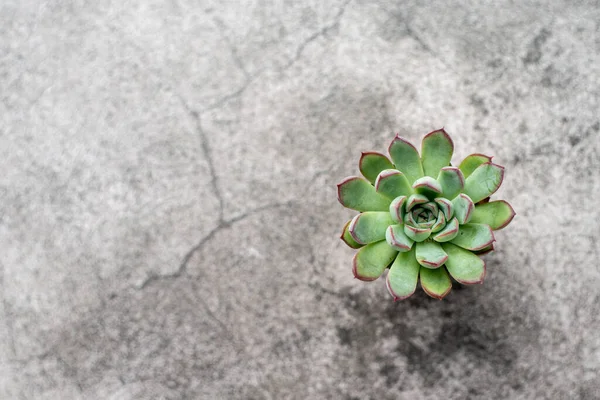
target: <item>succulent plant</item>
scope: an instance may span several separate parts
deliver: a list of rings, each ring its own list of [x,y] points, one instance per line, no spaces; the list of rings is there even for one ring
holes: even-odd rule
[[[375,152],[362,152],[358,167],[364,177],[348,177],[338,184],[338,199],[343,206],[361,212],[344,225],[341,238],[350,248],[359,249],[353,260],[353,275],[363,281],[375,281],[389,268],[386,279],[387,288],[395,300],[406,299],[414,293],[419,280],[424,291],[431,297],[441,299],[449,293],[452,287],[451,277],[461,284],[482,283],[486,272],[485,263],[480,256],[494,249],[494,230],[501,229],[510,223],[516,213],[505,200],[490,201],[490,196],[497,191],[503,180],[504,168],[492,162],[492,158],[482,154],[470,154],[455,168],[451,163],[454,147],[452,140],[443,128],[428,134],[422,139],[421,155],[414,146],[400,136],[395,137],[388,149],[391,160],[383,154]]]

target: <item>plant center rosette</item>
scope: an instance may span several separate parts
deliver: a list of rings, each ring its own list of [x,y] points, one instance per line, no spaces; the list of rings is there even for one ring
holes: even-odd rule
[[[376,280],[389,267],[386,279],[387,287],[395,300],[407,298],[414,293],[418,280],[427,294],[440,299],[449,293],[452,285],[450,277],[463,284],[481,283],[485,275],[485,264],[479,256],[493,250],[494,231],[505,227],[516,214],[506,201],[490,201],[490,196],[500,187],[504,173],[504,168],[491,162],[491,158],[480,154],[473,154],[465,158],[457,168],[450,164],[454,146],[448,134],[442,129],[426,135],[422,142],[421,154],[406,140],[397,136],[389,147],[391,161],[385,155],[374,152],[363,153],[358,167],[365,178],[348,177],[338,185],[338,199],[344,206],[362,212],[345,224],[341,238],[349,246],[359,250],[353,261],[353,272],[355,277],[364,281]]]

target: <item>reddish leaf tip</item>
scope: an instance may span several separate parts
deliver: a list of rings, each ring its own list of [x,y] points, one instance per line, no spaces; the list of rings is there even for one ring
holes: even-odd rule
[[[423,140],[424,140],[430,136],[431,136],[439,132],[441,132],[448,140],[451,145],[453,151],[454,149],[454,144],[452,139],[449,134],[445,131],[444,127],[440,128],[442,129],[438,129],[430,132],[426,135],[424,136]]]
[[[352,271],[355,279],[359,279],[359,280],[367,282],[376,280],[379,277],[373,278],[360,276],[358,273],[357,268],[357,260],[358,252],[354,255],[353,260],[353,266]]]
[[[386,279],[386,286],[388,290],[388,291],[393,298],[394,302],[407,299],[413,295],[416,289],[416,285],[414,290],[410,293],[404,296],[398,296],[393,290],[390,285],[389,278],[389,273]]]
[[[514,218],[517,214],[511,205],[507,201],[503,200],[497,200],[504,203],[509,207],[511,215],[510,216],[502,225],[495,229],[495,230],[499,230],[507,226]]]
[[[416,148],[411,142],[406,139],[402,137],[398,134],[397,133],[395,137],[392,141],[388,147],[388,153],[391,154],[390,151],[391,147],[398,141],[400,141],[410,146],[416,151],[418,152]]]
[[[443,293],[439,295],[435,293],[429,291],[422,285],[421,285],[425,293],[431,297],[435,298],[436,299],[441,300],[450,293],[451,290],[451,286]]]
[[[486,275],[486,265],[484,260],[482,260],[483,262],[483,270],[480,276],[476,279],[471,281],[467,280],[463,280],[457,279],[455,278],[456,281],[462,284],[468,285],[477,284],[483,284],[484,279]]]
[[[341,187],[349,182],[353,180],[360,179],[362,179],[360,177],[356,176],[351,176],[344,178],[341,182],[337,184],[337,198],[340,203],[340,204],[344,205],[341,198]]]

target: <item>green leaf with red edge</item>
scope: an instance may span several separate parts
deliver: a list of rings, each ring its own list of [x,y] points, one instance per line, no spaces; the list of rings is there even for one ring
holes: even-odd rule
[[[416,193],[423,195],[432,200],[440,196],[442,192],[442,188],[439,182],[433,178],[426,176],[419,179],[413,183],[412,187]]]
[[[498,230],[503,228],[511,222],[515,215],[514,209],[512,207],[509,203],[503,200],[499,200],[475,205],[471,220],[470,222],[477,223],[488,224],[492,230]]]
[[[414,241],[407,236],[404,231],[402,224],[394,224],[396,225],[391,225],[387,228],[385,237],[388,244],[395,249],[400,252],[404,252],[408,251],[412,248]]]
[[[446,296],[451,290],[452,284],[446,268],[428,269],[430,268],[420,267],[420,280],[423,290],[430,296],[440,300]]]
[[[394,223],[389,212],[363,212],[352,219],[348,229],[351,236],[357,243],[366,244],[384,240],[386,237],[386,231],[388,226]]]
[[[445,167],[441,169],[437,179],[442,189],[442,194],[444,198],[449,199],[453,199],[460,193],[461,193],[464,187],[464,177],[460,169],[453,167]]]
[[[481,250],[473,251],[473,253],[479,256],[481,256],[489,253],[492,251],[494,251],[494,245],[495,241]]]
[[[357,177],[348,177],[337,185],[338,191],[338,201],[344,206],[351,209],[359,211],[388,211],[391,200],[388,198],[376,192],[374,186],[370,184],[367,180]]]
[[[454,148],[454,145],[450,136],[446,133],[444,129],[439,129],[428,134],[422,139],[421,156],[421,163],[422,161],[424,175],[436,178],[442,168],[448,166],[451,160]]]
[[[467,223],[467,224],[460,225],[457,236],[452,240],[450,242],[468,250],[475,251],[484,249],[491,244],[495,239],[492,230],[488,225],[482,224]]]
[[[433,269],[438,268],[444,264],[448,258],[448,256],[439,243],[432,241],[427,241],[423,242],[416,243],[416,258],[418,263],[424,267]]]
[[[361,157],[359,161],[359,169],[362,175],[368,180],[373,184],[381,171],[388,169],[394,169],[394,166],[390,160],[384,155],[380,153],[376,152],[362,152]]]
[[[466,223],[470,221],[474,207],[473,201],[470,198],[470,197],[463,193],[462,193],[452,200],[452,203],[455,217],[461,225]]]
[[[405,175],[400,171],[392,169],[381,171],[377,178],[374,186],[377,193],[387,197],[391,200],[396,198],[399,196],[409,196],[413,194],[413,190]]]
[[[431,234],[431,229],[425,228],[418,228],[404,224],[404,231],[407,236],[414,241],[419,242],[423,241],[428,238]]]
[[[344,226],[340,239],[347,245],[352,248],[355,249],[361,248],[363,245],[355,241],[350,234],[348,230],[349,225],[352,220],[349,220]]]
[[[408,198],[405,205],[406,209],[406,212],[408,212],[414,207],[417,205],[422,204],[429,202],[429,200],[426,196],[419,194],[415,194],[408,197]]]
[[[399,196],[392,201],[389,207],[389,211],[392,218],[396,223],[402,223],[403,208],[404,204],[406,201],[406,196]]]
[[[502,182],[504,174],[504,167],[491,163],[485,163],[477,167],[470,176],[466,178],[463,193],[467,194],[472,199],[473,203],[477,203],[495,193],[500,186]]]
[[[365,281],[373,281],[380,277],[389,264],[393,261],[396,256],[397,252],[389,246],[385,240],[369,244],[361,248],[355,255],[353,259],[353,273],[356,278]]]
[[[439,209],[442,210],[447,221],[451,219],[453,217],[454,213],[452,202],[446,198],[440,197],[441,198],[436,198],[435,201],[438,205]]]
[[[459,223],[456,217],[451,219],[441,231],[434,236],[433,235],[433,240],[440,242],[445,242],[450,241],[456,237],[458,233],[459,227]]]
[[[441,245],[447,254],[448,258],[445,264],[448,271],[455,280],[463,284],[469,284],[482,283],[486,271],[484,261],[472,252],[464,249],[451,243],[444,243]]]
[[[460,163],[459,168],[462,172],[465,179],[469,177],[474,170],[482,164],[490,162],[493,158],[482,154],[475,153],[468,156]]]
[[[413,182],[422,177],[423,175],[423,170],[418,151],[412,144],[405,139],[397,135],[390,145],[388,150],[396,169],[404,173],[409,181],[409,182]]]
[[[447,225],[445,216],[442,210],[438,211],[438,216],[435,223],[431,229],[433,234],[441,230]]]
[[[410,252],[399,253],[391,266],[386,279],[386,283],[388,290],[393,297],[394,301],[406,299],[412,295],[415,291],[419,274],[420,266],[415,258],[415,250],[408,251]]]

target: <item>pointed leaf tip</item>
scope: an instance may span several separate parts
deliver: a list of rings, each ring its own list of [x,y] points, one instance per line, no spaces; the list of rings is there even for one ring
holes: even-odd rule
[[[421,158],[424,174],[433,178],[436,178],[442,168],[449,165],[453,154],[454,146],[453,141],[444,129],[442,129],[431,132],[424,137],[422,141],[421,152]]]
[[[384,155],[380,153],[376,152],[362,152],[361,157],[359,161],[359,169],[362,175],[372,183],[374,183],[377,177],[381,171],[388,169],[393,169],[394,167],[390,160]]]
[[[396,169],[404,173],[409,181],[409,182],[413,182],[423,176],[423,169],[417,149],[407,140],[397,135],[396,136],[389,146],[388,151]]]

